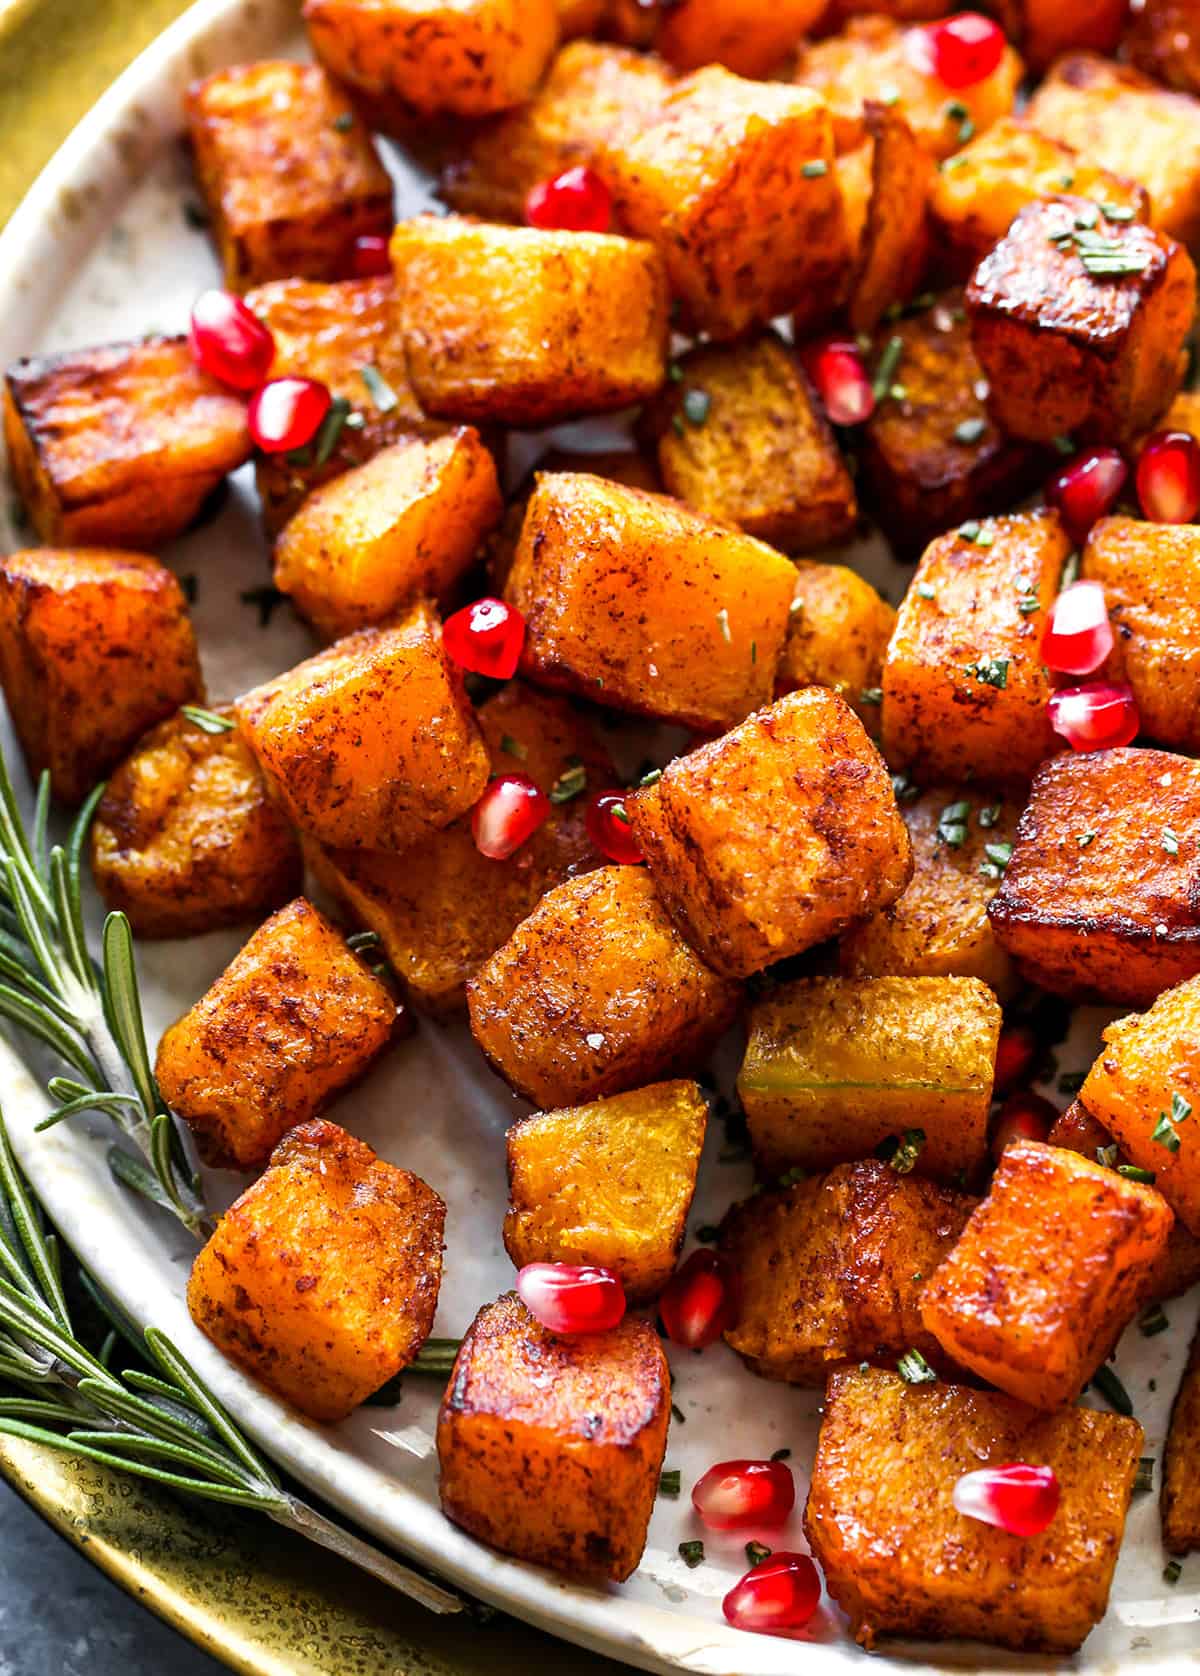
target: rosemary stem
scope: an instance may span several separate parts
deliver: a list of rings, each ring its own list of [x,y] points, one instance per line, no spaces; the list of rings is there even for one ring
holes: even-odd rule
[[[465,1610],[462,1598],[433,1582],[352,1533],[327,1519],[310,1506],[294,1497],[288,1496],[276,1504],[264,1504],[263,1509],[274,1521],[318,1544],[439,1615],[449,1615]]]

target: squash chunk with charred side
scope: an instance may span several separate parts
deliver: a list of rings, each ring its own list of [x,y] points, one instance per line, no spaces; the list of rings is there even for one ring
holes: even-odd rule
[[[670,763],[657,782],[627,800],[628,817],[660,897],[686,937],[713,967],[743,977],[822,942],[901,894],[911,874],[910,846],[886,767],[853,711],[830,689],[811,686],[786,695],[727,734]]]
[[[66,804],[79,803],[149,728],[175,712],[182,703],[204,699],[195,638],[182,589],[170,571],[150,557],[96,549],[60,550],[40,549],[10,554],[0,560],[0,681],[31,776],[48,769],[55,798]]]
[[[1200,1334],[1198,1330],[1174,1403],[1164,1452],[1161,1508],[1163,1543],[1169,1554],[1183,1555],[1200,1549],[1200,1476],[1197,1472],[1197,1461],[1200,1456]]]
[[[878,731],[883,660],[896,618],[895,610],[861,575],[846,566],[801,561],[797,564],[794,594],[789,614],[787,638],[777,676],[777,693],[811,685],[830,687],[853,709],[871,733]]]
[[[755,1156],[764,1175],[779,1175],[791,1168],[820,1171],[840,1162],[868,1157],[885,1142],[918,1130],[915,1172],[947,1183],[971,1178],[985,1158],[988,1111],[1002,1014],[987,986],[971,978],[883,978],[869,979],[815,978],[777,987],[754,1006],[738,1087]]]
[[[887,1634],[923,1639],[967,1638],[1023,1651],[1074,1653],[1105,1612],[1145,1434],[1136,1420],[1080,1408],[1044,1415],[1004,1395],[939,1383],[912,1386],[888,1371],[851,1369],[834,1373],[829,1384],[805,1516],[805,1534],[834,1600],[848,1613],[855,1638],[868,1649]],[[961,1514],[953,1506],[954,1485],[967,1472],[1014,1462],[1050,1466],[1058,1479],[1061,1497],[1058,1514],[1042,1535],[1021,1537]]]
[[[855,332],[871,332],[885,314],[911,299],[920,286],[929,252],[928,199],[937,173],[932,160],[898,110],[871,99],[863,106],[864,140],[857,150],[838,159],[838,183],[843,195],[854,255],[847,283],[844,303],[847,322]],[[811,304],[797,309],[796,322],[798,330],[817,312]]]
[[[840,1165],[826,1175],[802,1180],[785,1191],[756,1196],[731,1209],[721,1227],[721,1246],[740,1278],[740,1314],[725,1338],[753,1372],[770,1379],[823,1388],[829,1370],[842,1363],[869,1360],[894,1361],[914,1347],[936,1364],[941,1350],[922,1325],[918,1305],[923,1279],[934,1271],[959,1236],[975,1201],[875,1160]]]
[[[609,141],[596,164],[612,187],[616,211],[628,229],[660,247],[685,327],[727,341],[815,296],[823,297],[831,314],[850,252],[833,165],[833,142],[829,114],[822,99],[805,89],[746,81],[713,64],[682,79],[665,97],[656,116],[635,132]]]
[[[90,834],[93,877],[108,909],[126,913],[137,937],[187,937],[248,920],[281,906],[299,891],[303,872],[299,849],[284,817],[270,798],[253,756],[237,731],[210,733],[181,713],[160,723],[142,739],[109,780]]]
[[[1062,435],[1117,444],[1146,429],[1168,406],[1183,377],[1183,347],[1196,310],[1196,275],[1190,256],[1180,244],[1140,223],[1109,218],[1090,200],[1066,195],[1029,205],[1019,213],[1006,235],[978,265],[967,289],[967,304],[975,353],[989,382],[988,407],[995,422],[1014,436],[1042,443]]]
[[[1015,959],[1027,980],[1074,999],[1097,999],[1117,1004],[1148,1005],[1166,988],[1200,971],[1200,763],[1168,752],[1127,748],[1057,757],[1040,769],[1019,823],[1011,860],[988,913],[999,944]]]
[[[194,1322],[221,1351],[312,1420],[339,1421],[412,1361],[431,1331],[440,1286],[445,1205],[418,1176],[378,1158],[369,1146],[328,1121],[315,1119],[292,1130],[273,1152],[268,1169],[227,1211],[193,1265],[187,1303]]]
[[[1103,1362],[1138,1306],[1148,1275],[1164,1254],[1174,1217],[1162,1194],[1072,1152],[1033,1141],[1020,1141],[1005,1148],[986,1197],[973,1213],[960,1239],[926,1287],[920,1304],[923,1323],[954,1360],[1011,1395],[1043,1410],[1073,1402],[1096,1368]]]
[[[584,473],[539,474],[503,594],[522,611],[528,627],[521,667],[536,682],[566,688],[610,707],[711,731],[726,730],[770,699],[787,626],[796,568],[778,552],[745,534],[725,528],[666,497],[635,490]]]
[[[195,367],[184,338],[155,338],[16,362],[5,377],[4,431],[13,481],[41,541],[51,545],[91,545],[152,549],[180,534],[193,521],[209,494],[251,455],[244,400]]]
[[[189,1125],[205,1158],[214,1164],[249,1169],[260,1167],[288,1129],[313,1117],[344,1088],[360,1077],[393,1036],[398,1009],[389,991],[346,944],[339,931],[301,896],[265,921],[203,997],[162,1036],[155,1072],[165,1098]]]
[[[1070,543],[1055,514],[1029,514],[972,522],[933,541],[924,553],[901,607],[884,666],[882,728],[885,754],[895,767],[917,767],[923,775],[955,783],[973,780],[1000,787],[1027,785],[1039,763],[1061,746],[1048,720],[1047,704],[1052,688],[1040,651],[1047,612],[1057,594]]]
[[[790,552],[812,551],[846,538],[854,528],[857,510],[853,483],[830,429],[790,349],[773,332],[736,346],[701,346],[688,351],[677,364],[677,375],[643,417],[643,436],[654,447],[667,491],[698,511]]]
[[[427,602],[417,602],[403,618],[386,627],[361,630],[243,696],[237,703],[238,720],[274,794],[300,830],[320,842],[336,846],[398,851],[440,829],[471,808],[488,782],[488,755],[459,673],[444,653],[439,619]]]
[[[735,1015],[741,996],[741,986],[709,969],[677,933],[644,869],[609,865],[552,889],[467,985],[472,1033],[487,1059],[512,1087],[543,1109],[570,1106],[633,1089],[701,1063]]]
[[[695,70],[716,62],[744,77],[765,77],[810,29],[823,19],[827,0],[707,0],[677,0],[663,11],[662,25],[655,41],[656,51],[681,70]]]
[[[517,1269],[534,1262],[562,1262],[602,1266],[618,1274],[631,1305],[653,1299],[669,1279],[684,1238],[706,1128],[707,1106],[697,1083],[672,1080],[579,1107],[541,1113],[521,1120],[507,1131],[507,1152],[510,1206],[504,1221],[504,1246]]]
[[[608,1333],[557,1337],[537,1322],[511,1292],[480,1311],[464,1339],[440,1411],[437,1432],[441,1505],[449,1519],[499,1551],[578,1577],[620,1582],[633,1573],[642,1555],[665,1450],[670,1413],[670,1374],[659,1340],[648,1322],[629,1316]]]
[[[353,245],[360,235],[389,233],[392,223],[392,187],[367,130],[343,93],[319,66],[274,59],[222,69],[189,87],[185,104],[198,182],[207,203],[227,285],[238,292],[265,281],[293,277],[334,281],[349,272]]]

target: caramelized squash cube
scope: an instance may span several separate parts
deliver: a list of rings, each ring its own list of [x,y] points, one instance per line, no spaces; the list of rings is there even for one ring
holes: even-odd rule
[[[1123,41],[1130,62],[1154,81],[1193,96],[1200,94],[1200,14],[1194,0],[1143,0],[1130,22]]]
[[[195,367],[184,338],[151,337],[144,340],[18,361],[5,377],[4,430],[13,482],[42,543],[152,549],[185,531],[225,476],[245,462],[251,451],[244,401]]]
[[[1196,310],[1196,274],[1185,248],[1138,222],[1113,220],[1089,200],[1066,195],[1028,205],[974,272],[966,293],[974,351],[989,382],[988,408],[995,423],[1015,436],[1042,443],[1061,435],[1118,443],[1144,430],[1166,409],[1182,378],[1182,350]]]
[[[741,986],[709,969],[680,936],[662,906],[644,869],[609,865],[567,881],[548,892],[508,940],[467,984],[472,1033],[486,1058],[513,1088],[544,1110],[575,1105],[639,1087],[702,1063],[738,1010]]]
[[[1044,764],[1034,781],[1029,802],[1019,822],[1011,860],[988,911],[999,944],[1015,959],[1026,978],[1058,994],[1138,1006],[1150,1004],[1163,990],[1200,970],[1200,763],[1166,752],[1128,748],[1064,755]]]
[[[880,1636],[901,1635],[919,1639],[968,1638],[1022,1651],[1071,1654],[1104,1615],[1145,1434],[1136,1420],[1076,1407],[1045,1415],[1000,1394],[940,1383],[912,1386],[893,1373],[871,1368],[838,1371],[829,1383],[805,1516],[805,1534],[833,1599],[848,1613],[856,1640],[869,1649]],[[952,1500],[955,1483],[968,1472],[1018,1461],[1052,1467],[1060,1485],[1060,1510],[1045,1532],[1035,1537],[1017,1536],[957,1512]]]
[[[763,1175],[777,1176],[792,1168],[821,1171],[841,1162],[869,1157],[881,1144],[912,1129],[925,1131],[914,1169],[920,1174],[945,1182],[969,1180],[983,1163],[1001,1011],[986,985],[972,978],[883,977],[871,979],[807,978],[776,987],[751,1010],[749,1040],[737,1084],[755,1156]]]
[[[670,1373],[659,1341],[649,1322],[630,1316],[606,1334],[555,1337],[536,1321],[511,1292],[480,1311],[462,1343],[439,1415],[437,1434],[441,1506],[449,1519],[495,1549],[582,1579],[623,1581],[634,1571],[642,1555],[661,1470],[670,1415]]]
[[[961,1237],[927,1285],[920,1301],[923,1323],[953,1359],[1007,1393],[1043,1410],[1072,1403],[1133,1316],[1152,1268],[1164,1254],[1174,1217],[1162,1194],[1072,1152],[1033,1141],[1017,1141],[1004,1149],[984,1200],[972,1214]]]
[[[272,791],[297,827],[320,843],[343,847],[399,851],[449,824],[475,804],[488,779],[488,755],[459,672],[444,653],[439,619],[427,602],[418,602],[400,619],[386,627],[363,629],[243,696],[237,702],[237,718]]]
[[[204,694],[195,639],[182,589],[170,571],[150,557],[102,549],[37,550],[12,553],[0,560],[0,681],[32,777],[48,769],[55,798],[66,804],[79,803],[150,727]]]
[[[411,1362],[431,1331],[440,1286],[445,1205],[419,1177],[378,1158],[369,1146],[328,1121],[317,1120],[293,1128],[273,1152],[268,1169],[230,1208],[193,1264],[187,1304],[195,1324],[221,1351],[312,1420],[337,1422]]]
[[[924,553],[902,605],[884,664],[882,726],[885,756],[896,767],[919,766],[922,774],[957,784],[970,780],[1019,789],[1061,744],[1050,726],[1047,704],[1052,688],[1040,651],[1047,612],[1057,595],[1070,544],[1056,514],[1016,515],[968,524],[933,541]]]
[[[929,155],[898,110],[871,99],[862,108],[866,136],[860,165],[866,189],[860,210],[847,212],[847,222],[862,228],[853,241],[855,255],[848,280],[845,307],[848,325],[857,333],[871,332],[888,312],[909,301],[919,289],[929,250],[928,200],[937,172]],[[800,322],[814,314],[811,304],[797,312]],[[839,182],[845,198],[847,177],[839,166]]]
[[[831,687],[856,713],[872,733],[878,726],[883,659],[895,623],[896,611],[863,577],[846,566],[804,561],[797,563],[795,588],[789,615],[787,637],[777,676],[778,692],[811,685]]]
[[[842,699],[825,687],[808,687],[786,695],[721,737],[670,763],[656,783],[637,792],[626,805],[633,832],[662,901],[691,944],[717,969],[742,978],[823,941],[900,895],[911,873],[910,846],[886,767],[859,721]]]
[[[1161,1505],[1163,1544],[1169,1554],[1183,1555],[1200,1549],[1200,1478],[1195,1467],[1200,1453],[1200,1335],[1198,1331],[1173,1405],[1163,1458]]]
[[[779,553],[743,533],[729,530],[667,498],[628,488],[589,474],[539,474],[503,594],[522,611],[528,625],[521,667],[539,683],[566,688],[618,709],[711,731],[727,729],[770,699],[786,632],[796,569]]]
[[[697,1083],[670,1081],[566,1110],[543,1112],[521,1120],[507,1131],[507,1152],[510,1206],[504,1220],[504,1246],[517,1269],[535,1261],[595,1264],[618,1273],[631,1305],[654,1299],[670,1277],[684,1239],[707,1122],[707,1105]]]
[[[765,77],[810,29],[820,22],[827,8],[825,0],[680,0],[663,10],[662,24],[655,41],[656,50],[680,70],[695,70],[716,63],[746,78]]]
[[[941,1349],[922,1326],[918,1305],[923,1279],[934,1271],[959,1236],[975,1200],[914,1176],[899,1173],[888,1164],[872,1159],[837,1166],[828,1175],[808,1177],[784,1191],[758,1195],[731,1209],[721,1227],[721,1248],[740,1276],[740,1316],[725,1338],[753,1372],[765,1378],[823,1388],[829,1371],[842,1363],[881,1360],[891,1363],[914,1347],[936,1364]]]

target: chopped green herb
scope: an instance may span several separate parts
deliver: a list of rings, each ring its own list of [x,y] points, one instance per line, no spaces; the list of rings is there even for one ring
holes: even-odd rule
[[[178,577],[180,586],[189,604],[195,604],[198,596],[198,576],[194,573],[186,573]]]
[[[1155,1457],[1140,1457],[1133,1485],[1133,1493],[1147,1493],[1153,1491]]]
[[[1115,1411],[1127,1417],[1132,1417],[1134,1412],[1132,1401],[1123,1383],[1113,1369],[1103,1363],[1092,1376],[1091,1385],[1109,1404]]]
[[[709,1224],[702,1224],[695,1231],[695,1237],[702,1244],[712,1244],[718,1242],[720,1231],[717,1226]]]
[[[1120,1164],[1116,1166],[1118,1174],[1127,1179],[1146,1185],[1153,1185],[1157,1178],[1154,1172],[1129,1164]]]
[[[671,1406],[671,1415],[674,1420],[681,1424],[685,1423],[685,1417],[678,1404],[672,1401]]]
[[[913,1385],[936,1382],[938,1377],[920,1351],[913,1348],[900,1357],[897,1363],[897,1371],[906,1382]]]
[[[751,646],[751,661],[752,665],[756,665],[757,661],[757,645],[756,641],[752,641]]]
[[[716,614],[716,619],[720,628],[723,639],[728,643],[732,640],[727,607],[722,607]]]
[[[901,95],[899,89],[890,84],[884,84],[878,91],[878,101],[886,106],[892,106],[899,102]]]
[[[924,1129],[918,1127],[905,1130],[889,1161],[891,1168],[901,1175],[909,1174],[914,1167],[926,1142],[926,1134]]]
[[[1078,1092],[1086,1078],[1087,1072],[1068,1072],[1059,1076],[1057,1084],[1058,1090],[1063,1093],[1072,1095]]]
[[[1076,215],[1074,227],[1078,230],[1094,230],[1100,218],[1100,208],[1095,202],[1086,204],[1082,210]]]
[[[352,112],[346,111],[338,114],[331,122],[331,128],[340,133],[347,133],[353,129],[355,120]]]
[[[782,1447],[773,1452],[770,1457],[770,1461],[783,1461],[790,1458],[792,1452],[790,1448]]]
[[[1096,839],[1097,833],[1093,830],[1089,829],[1077,835],[1076,841],[1079,848],[1083,849],[1089,846]]]
[[[1067,435],[1061,434],[1052,438],[1052,445],[1058,454],[1065,456],[1070,456],[1076,451],[1074,441]]]
[[[966,840],[970,813],[970,804],[965,800],[958,800],[944,807],[940,814],[936,835],[939,841],[955,848],[961,847]]]
[[[819,159],[815,159],[807,162],[802,166],[801,173],[804,178],[818,178],[824,176],[828,173],[828,165],[826,161]]]
[[[699,1539],[691,1539],[680,1542],[678,1546],[678,1553],[690,1570],[704,1563],[705,1553],[703,1541]]]
[[[568,759],[563,772],[556,780],[549,793],[550,803],[565,804],[578,796],[587,788],[587,771],[582,761],[575,756]]]
[[[529,751],[526,746],[509,735],[503,734],[500,740],[500,747],[501,751],[512,756],[518,760],[526,760]]]
[[[1160,1144],[1173,1154],[1180,1150],[1180,1142],[1176,1126],[1184,1121],[1190,1116],[1192,1108],[1189,1102],[1177,1092],[1172,1095],[1171,1110],[1160,1113],[1157,1125],[1152,1133],[1151,1139]]]
[[[985,548],[989,548],[994,544],[995,538],[995,531],[989,526],[984,526],[976,537],[976,545]]]
[[[206,733],[215,735],[233,731],[235,724],[232,719],[220,716],[207,709],[192,705],[182,705],[181,712],[191,723]]]
[[[1096,1158],[1098,1163],[1107,1168],[1115,1168],[1119,1157],[1119,1148],[1115,1143],[1097,1147],[1096,1152]]]
[[[994,657],[981,660],[974,664],[966,666],[965,673],[982,683],[1002,690],[1006,688],[1010,663],[1008,658]]]
[[[1178,1582],[1182,1574],[1182,1562],[1177,1558],[1172,1558],[1163,1569],[1163,1579],[1168,1585],[1173,1586]]]
[[[682,366],[677,361],[672,361],[668,367],[668,375],[670,380],[677,383],[683,381],[684,375]]]
[[[907,386],[899,382],[893,382],[889,388],[888,393],[889,397],[897,401],[904,401],[908,396]]]
[[[1070,554],[1064,563],[1060,581],[1060,592],[1078,581],[1081,561],[1081,556],[1077,551]]]
[[[780,1189],[787,1189],[807,1179],[804,1171],[800,1166],[793,1166],[778,1177],[777,1184]]]
[[[898,803],[909,803],[915,801],[920,795],[920,790],[905,774],[898,772],[891,776],[893,794]]]
[[[643,788],[655,785],[662,777],[662,770],[656,767],[653,767],[643,774],[638,783],[639,787]]]
[[[190,228],[199,231],[207,229],[210,225],[210,218],[206,208],[199,201],[192,199],[186,199],[183,205],[183,212],[185,221]]]
[[[268,625],[275,610],[287,597],[280,590],[268,584],[240,592],[239,598],[242,603],[257,606],[259,613],[259,627],[264,628]]]
[[[1119,223],[1132,222],[1135,218],[1135,210],[1129,206],[1106,203],[1102,206],[1104,215],[1107,220]]]
[[[1170,1323],[1160,1303],[1156,1303],[1139,1318],[1139,1330],[1144,1337],[1154,1337],[1169,1329]]]
[[[1007,842],[985,844],[985,855],[990,863],[1002,873],[1012,859],[1012,844]]]
[[[973,542],[978,538],[982,527],[978,520],[969,520],[960,525],[957,533],[962,539]]]
[[[681,1473],[679,1469],[668,1469],[661,1472],[659,1480],[659,1492],[661,1496],[674,1499],[679,1497],[681,1492]]]
[[[377,411],[381,413],[386,413],[395,409],[398,405],[398,399],[394,391],[374,365],[369,364],[359,369],[360,376]]]
[[[752,1567],[759,1565],[772,1556],[773,1550],[759,1542],[752,1540],[745,1543],[745,1553],[748,1564]]]
[[[697,388],[689,388],[684,394],[682,403],[684,415],[689,424],[697,427],[705,424],[710,412],[712,399],[709,393]]]
[[[686,434],[683,420],[680,414],[677,413],[672,416],[671,422],[672,428],[677,435],[682,438]]]
[[[872,389],[876,401],[882,401],[892,384],[904,347],[902,337],[893,335],[882,350],[872,383]]]
[[[334,397],[313,442],[313,465],[321,466],[328,462],[336,447],[351,410],[350,404],[344,397]]]
[[[1161,844],[1164,851],[1171,856],[1176,856],[1179,852],[1179,844],[1178,837],[1170,827],[1163,829]]]
[[[975,130],[975,125],[967,106],[959,101],[952,101],[945,106],[945,113],[947,118],[958,123],[959,127],[959,141],[964,143],[974,136]]]
[[[919,597],[926,600],[934,600],[936,597],[936,591],[930,584],[924,583],[920,583],[916,585],[916,592]]]
[[[878,705],[882,703],[883,694],[881,688],[877,687],[860,689],[859,702],[865,705]]]
[[[978,812],[977,819],[980,828],[991,829],[998,823],[1002,812],[1000,804],[983,806]]]
[[[977,417],[965,420],[958,424],[953,434],[955,441],[961,444],[971,445],[978,442],[983,436],[987,428],[987,422],[982,418]]]

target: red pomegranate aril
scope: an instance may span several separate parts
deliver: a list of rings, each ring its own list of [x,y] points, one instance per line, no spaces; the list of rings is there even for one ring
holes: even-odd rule
[[[986,79],[1000,64],[1006,44],[1004,33],[996,23],[976,12],[966,11],[929,26],[924,31],[928,40],[930,64],[933,72],[947,89],[960,90],[973,86]]]
[[[385,235],[365,234],[357,237],[353,245],[351,263],[353,276],[362,278],[389,275],[391,271],[389,240]]]
[[[611,220],[611,194],[603,179],[587,165],[576,165],[548,180],[540,182],[529,191],[524,205],[528,225],[541,229],[603,233],[608,231]]]
[[[871,418],[875,405],[873,390],[857,346],[853,341],[831,338],[809,345],[801,354],[802,365],[815,388],[830,423],[841,426],[856,426]]]
[[[1137,464],[1136,483],[1139,502],[1147,519],[1165,523],[1191,523],[1200,509],[1200,445],[1188,432],[1156,432],[1145,444]]]
[[[735,1627],[753,1632],[781,1634],[802,1629],[811,1621],[819,1603],[822,1584],[816,1566],[809,1556],[796,1553],[777,1552],[748,1571],[723,1599],[723,1610],[726,1620]]]
[[[736,1275],[724,1258],[711,1250],[697,1250],[691,1254],[674,1274],[660,1296],[658,1304],[659,1317],[670,1341],[690,1349],[702,1349],[715,1342],[736,1323],[739,1304],[739,1289]]]
[[[1109,513],[1116,503],[1128,478],[1128,466],[1121,454],[1112,447],[1098,447],[1075,456],[1047,484],[1045,492],[1047,503],[1058,510],[1071,541],[1082,545],[1095,522]]]
[[[192,357],[201,369],[231,388],[244,391],[256,390],[266,379],[275,355],[275,342],[269,330],[237,295],[218,289],[210,289],[200,294],[192,308],[189,329],[189,343]]]
[[[525,637],[525,621],[520,611],[497,598],[485,597],[453,613],[443,624],[443,642],[447,655],[462,668],[477,674],[505,680],[515,674]]]
[[[1057,1108],[1048,1100],[1031,1091],[1024,1090],[1012,1094],[1003,1102],[992,1132],[990,1147],[993,1158],[998,1162],[1005,1148],[1019,1139],[1045,1142],[1051,1128],[1059,1115]]]
[[[1077,751],[1086,752],[1128,745],[1136,738],[1140,728],[1140,718],[1133,692],[1127,684],[1100,681],[1058,690],[1051,695],[1047,705],[1051,727]]]
[[[285,377],[264,383],[251,400],[247,415],[250,432],[259,450],[269,454],[290,452],[304,447],[312,441],[329,411],[332,399],[328,388],[318,381],[305,378]]]
[[[538,1322],[553,1333],[564,1336],[602,1332],[617,1326],[625,1315],[626,1300],[622,1282],[613,1271],[599,1267],[561,1263],[532,1263],[522,1268],[517,1275],[516,1289],[525,1306]]]
[[[471,829],[477,849],[488,859],[505,860],[524,844],[545,821],[551,810],[549,799],[529,777],[522,774],[506,774],[491,780],[472,810]]]
[[[1103,588],[1097,581],[1083,580],[1070,585],[1059,594],[1051,607],[1041,645],[1041,657],[1044,664],[1053,671],[1076,675],[1091,675],[1105,662],[1112,650],[1114,639]]]
[[[585,810],[585,826],[589,839],[596,850],[611,862],[633,866],[642,863],[644,858],[635,840],[626,810],[624,796],[618,792],[597,793],[588,803]]]
[[[994,1087],[997,1094],[1005,1094],[1028,1076],[1039,1049],[1038,1039],[1031,1027],[1025,1024],[1004,1025],[1000,1033],[995,1064]]]
[[[791,1469],[782,1461],[738,1459],[717,1464],[704,1473],[692,1489],[692,1505],[704,1524],[713,1530],[726,1531],[744,1528],[769,1529],[781,1526],[791,1513],[795,1500],[795,1485]]]
[[[953,1505],[961,1515],[989,1524],[1018,1537],[1034,1537],[1045,1531],[1054,1519],[1060,1503],[1060,1486],[1052,1467],[1014,1463],[976,1470],[959,1477],[952,1494]]]

